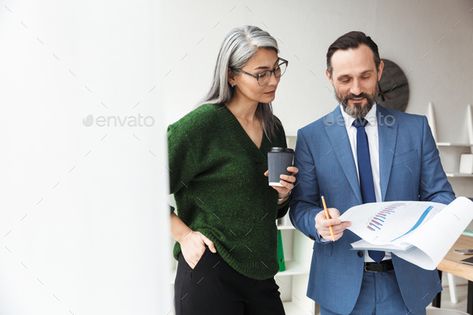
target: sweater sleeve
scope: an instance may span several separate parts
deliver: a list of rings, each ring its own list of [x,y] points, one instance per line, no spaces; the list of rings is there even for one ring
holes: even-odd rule
[[[168,141],[168,159],[170,190],[171,194],[175,193],[184,188],[189,184],[198,171],[198,167],[190,141],[189,141],[186,128],[177,124],[173,124],[168,127],[167,135]]]
[[[283,204],[279,205],[277,216],[277,218],[281,218],[285,216],[287,213],[289,209],[290,199],[291,201],[291,196],[289,196],[288,200],[286,200]]]
[[[285,148],[287,148],[287,144],[285,132],[282,124],[280,120],[275,116],[276,134],[277,134],[276,138],[278,144],[274,146],[279,146]],[[277,218],[279,218],[284,217],[287,213],[289,209],[289,203],[291,196],[289,196],[288,200],[279,206],[278,209]]]

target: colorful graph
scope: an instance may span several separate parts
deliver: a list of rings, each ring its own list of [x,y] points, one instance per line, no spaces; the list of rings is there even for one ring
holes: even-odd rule
[[[384,209],[376,213],[371,219],[366,227],[370,230],[374,232],[382,230],[384,225],[388,221],[390,216],[396,213],[396,209],[405,205],[405,203],[393,203]],[[427,217],[429,213],[433,208],[433,206],[428,206],[422,213],[417,220],[406,232],[399,236],[393,238],[391,241],[394,241],[410,233],[420,226],[424,222]]]
[[[372,231],[381,230],[383,226],[385,221],[387,220],[389,216],[395,213],[395,209],[406,204],[402,203],[393,203],[384,209],[376,213],[373,217],[369,222],[367,226],[368,229]]]
[[[433,206],[428,206],[430,207],[427,207],[412,228],[410,229],[405,233],[396,238],[395,238],[391,241],[394,241],[409,233],[413,231],[418,227],[420,226],[420,225],[425,219],[429,213],[433,208]]]

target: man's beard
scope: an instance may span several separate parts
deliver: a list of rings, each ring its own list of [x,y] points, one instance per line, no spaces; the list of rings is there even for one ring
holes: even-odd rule
[[[375,102],[374,96],[370,94],[363,92],[357,95],[350,93],[342,99],[342,98],[336,95],[337,100],[341,103],[345,112],[349,115],[356,119],[365,118],[366,114],[370,111]],[[348,101],[354,99],[364,97],[368,103],[366,105],[358,104],[353,104],[353,106],[348,106]]]

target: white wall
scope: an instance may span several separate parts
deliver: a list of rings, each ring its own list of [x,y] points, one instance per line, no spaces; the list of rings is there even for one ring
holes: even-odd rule
[[[0,313],[9,315],[44,314],[88,314],[167,314],[171,308],[169,286],[169,240],[166,180],[163,112],[156,92],[157,54],[162,48],[156,45],[158,9],[152,0],[112,1],[3,0],[0,7],[0,102],[1,106],[0,125],[0,280]],[[149,119],[136,121],[141,116]]]
[[[335,102],[332,89],[324,77],[326,49],[337,37],[350,30],[361,30],[372,36],[379,46],[382,57],[396,61],[407,73],[411,91],[408,112],[426,114],[428,101],[434,102],[437,118],[439,141],[467,142],[465,123],[466,104],[473,103],[473,0],[444,1],[440,0],[398,1],[378,0],[351,1],[347,0],[329,1],[315,0],[287,1],[282,0],[264,1],[200,1],[182,0],[178,1],[165,1],[163,9],[168,13],[158,23],[169,30],[163,39],[167,49],[161,53],[168,65],[162,71],[166,78],[161,87],[165,94],[165,104],[169,113],[168,123],[175,121],[192,108],[208,90],[216,56],[221,42],[226,34],[232,27],[247,24],[253,24],[267,30],[279,40],[281,55],[290,61],[288,71],[282,80],[274,106],[275,113],[282,119],[288,134],[294,135],[298,128],[320,117],[334,107]]]

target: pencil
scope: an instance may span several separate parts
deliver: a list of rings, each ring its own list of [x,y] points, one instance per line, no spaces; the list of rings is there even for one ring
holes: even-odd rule
[[[322,203],[324,208],[324,212],[326,219],[331,219],[330,215],[328,211],[324,197],[325,196],[321,196]],[[335,241],[333,229],[331,225],[330,224],[329,228],[332,239],[332,241]]]

